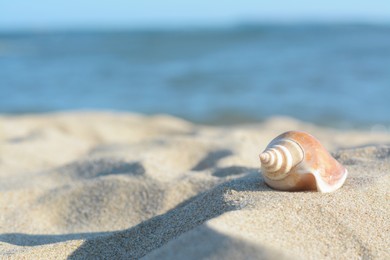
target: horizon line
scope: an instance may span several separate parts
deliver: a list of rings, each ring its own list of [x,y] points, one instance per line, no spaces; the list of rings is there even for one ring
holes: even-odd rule
[[[366,20],[306,20],[284,21],[274,21],[269,20],[265,21],[247,21],[232,23],[216,23],[212,24],[198,23],[176,24],[178,23],[167,23],[158,25],[154,24],[133,26],[131,25],[115,24],[107,25],[68,25],[46,26],[19,26],[11,28],[3,27],[0,26],[0,33],[46,32],[61,32],[94,31],[98,32],[100,31],[104,32],[109,31],[152,31],[199,30],[230,29],[250,27],[275,26],[287,27],[292,26],[386,26],[384,27],[390,26],[390,21]]]

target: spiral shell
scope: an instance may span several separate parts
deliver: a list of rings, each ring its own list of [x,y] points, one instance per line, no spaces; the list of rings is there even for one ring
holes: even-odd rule
[[[279,139],[274,142],[260,155],[260,159],[265,170],[268,173],[267,177],[273,180],[280,180],[286,177],[291,170],[293,166],[297,164],[302,161],[304,154],[302,149],[299,144],[291,140],[287,139]]]
[[[319,141],[309,134],[303,132],[293,131],[289,131],[275,138],[260,155],[261,169],[265,182],[271,187],[276,189],[293,191],[298,190],[317,190],[321,192],[331,192],[341,187],[345,181],[347,174],[347,170],[329,154]]]

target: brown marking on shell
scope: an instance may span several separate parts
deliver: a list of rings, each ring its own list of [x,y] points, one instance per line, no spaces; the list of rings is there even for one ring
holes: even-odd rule
[[[304,159],[305,163],[311,166],[312,168],[317,169],[323,181],[324,181],[330,185],[332,185],[339,181],[343,176],[345,172],[345,168],[335,159],[334,159],[326,149],[316,138],[311,135],[307,133],[295,131],[291,131],[283,134],[279,136],[279,137],[292,139],[299,143],[305,152]]]
[[[316,181],[314,175],[308,173],[306,174],[301,174],[293,173],[289,175],[282,181],[284,182],[279,181],[275,181],[268,179],[265,183],[272,188],[285,191],[302,191],[309,190],[316,191],[317,189]]]

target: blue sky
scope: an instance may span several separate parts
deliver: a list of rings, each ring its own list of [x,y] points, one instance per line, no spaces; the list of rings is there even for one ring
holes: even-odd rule
[[[390,23],[390,0],[330,0],[324,1],[302,0],[270,0],[266,1],[256,0],[156,0],[112,0],[108,1],[88,0],[0,0],[0,30],[27,29],[110,28],[168,27],[194,26],[216,26],[227,25],[245,22],[280,22],[284,23],[313,21],[348,22]]]

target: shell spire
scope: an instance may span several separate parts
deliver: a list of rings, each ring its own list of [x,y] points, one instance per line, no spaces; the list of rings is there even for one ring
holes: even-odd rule
[[[306,133],[295,131],[290,131],[276,137],[259,156],[261,164],[261,170],[265,181],[270,187],[281,190],[317,190],[321,192],[331,192],[341,187],[347,176],[347,170],[329,154],[316,138]]]

